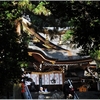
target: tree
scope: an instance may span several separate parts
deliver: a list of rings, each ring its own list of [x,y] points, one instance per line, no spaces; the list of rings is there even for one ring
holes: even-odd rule
[[[84,54],[87,55],[91,53],[95,52],[95,51],[100,49],[100,37],[99,33],[100,29],[100,21],[99,17],[100,17],[99,13],[100,9],[100,2],[96,1],[97,2],[91,1],[72,1],[64,2],[61,1],[57,2],[49,2],[49,4],[47,6],[48,10],[49,8],[51,12],[51,15],[53,15],[53,18],[58,19],[60,22],[59,26],[61,26],[63,23],[64,25],[63,27],[69,26],[74,32],[73,33],[73,40],[72,40],[75,44],[76,42],[78,47],[80,47],[81,46],[84,51]],[[67,24],[64,24],[65,23]]]
[[[21,69],[21,65],[24,64],[24,67],[28,65],[25,65],[28,63],[25,63],[29,61],[28,57],[27,48],[25,41],[25,39],[20,43],[18,42],[19,38],[19,37],[16,32],[14,24],[14,20],[19,17],[20,17],[21,13],[21,12],[18,8],[17,4],[15,5],[14,6],[13,2],[6,2],[2,1],[1,3],[0,1],[0,13],[1,11],[0,18],[0,82],[1,80],[0,85],[0,95],[3,95],[7,90],[8,97],[9,99],[9,90],[10,90],[12,89],[9,89],[9,85],[10,87],[14,80],[17,80],[21,78],[22,73],[23,73]]]
[[[34,4],[30,3],[29,0],[24,0],[20,1],[1,1],[0,4],[0,37],[0,70],[0,95],[4,95],[6,90],[7,94],[7,98],[9,98],[9,91],[11,87],[10,87],[14,80],[15,81],[20,80],[23,73],[21,69],[22,67],[26,67],[29,65],[27,64],[29,61],[28,48],[27,48],[29,36],[25,33],[22,30],[21,32],[21,36],[19,36],[16,32],[15,20],[21,17],[25,14],[27,15],[29,11],[33,13],[32,9],[33,11],[34,9],[34,14],[39,14],[43,13],[44,15],[48,13],[46,13],[46,9],[43,5],[45,4],[41,2],[37,2]],[[40,8],[42,7],[43,10],[44,8],[44,13]]]

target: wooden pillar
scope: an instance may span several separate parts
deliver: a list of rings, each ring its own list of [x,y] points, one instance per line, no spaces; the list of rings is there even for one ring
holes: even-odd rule
[[[63,88],[63,87],[65,79],[65,73],[62,72],[62,90]]]
[[[39,88],[42,87],[42,74],[39,74]]]

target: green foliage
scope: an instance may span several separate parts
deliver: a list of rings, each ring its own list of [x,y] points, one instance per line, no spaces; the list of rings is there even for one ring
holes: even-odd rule
[[[67,41],[67,40],[71,39],[71,38],[73,35],[73,30],[67,30],[65,34],[64,34],[62,38],[63,42]]]
[[[50,10],[46,9],[45,6],[45,5],[49,4],[47,2],[43,2],[41,1],[34,10],[34,13],[39,15],[43,14],[43,15],[47,16],[51,14]]]
[[[17,80],[21,78],[22,73],[23,73],[21,69],[21,65],[24,64],[23,68],[24,67],[27,67],[27,62],[29,61],[28,58],[27,47],[26,43],[26,39],[25,38],[27,37],[21,37],[22,40],[20,44],[18,41],[20,38],[15,31],[15,22],[14,24],[15,19],[19,18],[21,14],[21,10],[19,9],[17,3],[18,5],[18,2],[14,4],[14,2],[9,2],[3,1],[1,2],[0,3],[0,82],[1,80],[0,87],[0,93],[4,93],[2,92],[6,90],[4,89],[10,86],[8,85],[15,80]]]
[[[94,58],[96,60],[100,61],[100,50],[95,50],[92,52],[91,50],[91,54],[90,52],[92,58]]]
[[[59,21],[59,27],[64,27],[68,26],[72,28],[73,28],[74,33],[73,35],[74,39],[73,37],[73,42],[78,44],[78,48],[79,47],[81,46],[84,50],[85,53],[89,54],[89,50],[94,49],[94,48],[98,50],[100,46],[99,44],[100,42],[100,36],[98,32],[100,31],[100,14],[99,16],[100,8],[100,3],[96,1],[97,2],[89,1],[75,1],[77,2],[71,1],[66,2],[64,1],[60,1],[56,2],[48,2],[50,3],[46,6],[51,12],[51,16],[52,14],[53,18],[58,19],[58,22],[56,22],[56,26],[57,26]],[[55,21],[54,22],[55,24]]]
[[[0,2],[0,45],[1,43],[0,48],[0,82],[1,80],[0,87],[0,93],[3,93],[3,89],[5,92],[5,88],[9,87],[9,84],[15,80],[17,80],[21,78],[22,72],[21,68],[24,67],[28,67],[29,58],[27,50],[27,45],[29,41],[29,37],[26,33],[22,32],[22,34],[19,38],[19,35],[18,37],[15,31],[15,20],[20,17],[21,17],[23,13],[28,14],[28,12],[32,12],[34,14],[41,14],[48,15],[48,11],[50,14],[50,11],[46,9],[44,5],[47,3],[45,2],[37,2],[34,4],[33,4],[28,0],[24,0],[20,1],[8,1],[10,2],[4,1]],[[20,43],[17,41],[20,40]],[[38,9],[40,10],[37,10]]]
[[[93,52],[92,50],[90,54],[91,56],[96,62],[98,68],[100,68],[100,50],[94,50]]]
[[[88,52],[89,54],[88,50],[95,49],[99,49],[100,38],[98,33],[100,28],[99,29],[100,25],[100,19],[99,21],[100,16],[98,14],[100,10],[99,7],[100,9],[100,4],[97,2],[77,2],[77,5],[75,1],[72,5],[73,9],[70,9],[73,11],[71,11],[73,16],[71,18],[72,21],[70,21],[74,24],[72,24],[74,27],[74,42],[76,41],[78,44],[78,46],[82,46],[82,48],[86,51],[84,52]]]
[[[41,1],[37,2],[39,1],[35,2],[31,2],[28,0],[23,0],[18,3],[19,7],[19,9],[22,9],[24,13],[26,13],[28,12],[26,11],[31,12],[34,14],[38,15],[42,15],[42,14],[46,16],[50,15],[50,13],[51,15],[50,10],[46,9],[45,6],[45,5],[49,4],[45,1]],[[36,4],[35,5],[35,3],[36,3]]]

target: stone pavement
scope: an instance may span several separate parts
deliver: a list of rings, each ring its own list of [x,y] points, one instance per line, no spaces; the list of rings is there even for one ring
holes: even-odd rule
[[[76,91],[76,92],[79,97],[79,99],[100,99],[100,91],[92,91],[82,92]],[[44,95],[46,99],[64,99],[64,96],[62,91],[59,92],[59,91],[54,92],[56,91],[45,94],[42,95]],[[38,99],[39,94],[40,96],[39,92],[31,92],[33,100],[34,99]]]

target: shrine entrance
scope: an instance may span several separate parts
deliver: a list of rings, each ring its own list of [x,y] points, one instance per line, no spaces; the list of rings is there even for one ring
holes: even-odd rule
[[[38,87],[39,90],[39,87],[43,86],[41,87],[46,88],[47,88],[48,91],[53,91],[59,89],[57,90],[62,90],[62,87],[64,79],[64,73],[63,73],[60,71],[54,71],[50,72],[32,72],[31,71],[30,78],[32,78],[35,83]]]

